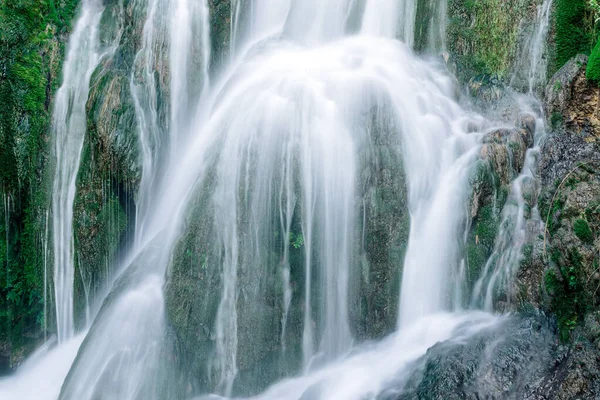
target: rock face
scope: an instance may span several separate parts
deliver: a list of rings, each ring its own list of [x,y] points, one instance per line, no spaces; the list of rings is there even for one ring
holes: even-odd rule
[[[540,194],[526,183],[523,188],[533,194],[526,199],[526,212],[531,212],[536,204],[545,227],[527,221],[525,242],[512,288],[505,288],[516,293],[516,302],[510,305],[500,296],[494,305],[496,309],[517,309],[520,313],[491,330],[481,332],[466,341],[441,343],[431,348],[423,358],[415,363],[413,373],[380,398],[385,399],[406,399],[413,398],[444,399],[461,398],[594,399],[600,397],[600,288],[600,163],[598,113],[598,88],[585,80],[586,56],[579,56],[566,64],[551,80],[546,89],[545,108],[553,126],[541,149],[538,161]],[[485,263],[497,238],[499,215],[496,207],[503,208],[507,186],[522,165],[523,149],[532,144],[527,135],[516,141],[520,146],[510,145],[517,132],[495,131],[484,137],[480,165],[472,178],[471,221],[467,245],[468,277],[477,277],[482,266],[477,260]],[[532,131],[530,120],[524,119],[518,123],[525,131]]]
[[[209,0],[209,6],[211,22],[211,46],[212,50],[211,63],[211,69],[214,73],[220,69],[228,58],[230,48],[231,22],[231,0]],[[246,7],[248,2],[244,0],[237,0],[242,6]]]
[[[361,271],[358,286],[350,289],[359,293],[358,303],[350,306],[350,316],[353,323],[355,336],[360,339],[376,339],[393,332],[396,328],[400,282],[410,227],[410,218],[408,208],[408,193],[402,157],[402,144],[392,114],[383,109],[374,111],[369,131],[373,132],[372,145],[359,150],[360,158],[360,172],[358,186],[361,199],[357,215],[363,215],[364,219],[358,225],[359,239],[355,245],[358,263],[355,269]]]
[[[473,191],[469,207],[470,211],[470,224],[466,240],[466,276],[469,288],[473,288],[476,282],[480,279],[486,264],[493,252],[502,220],[502,211],[511,190],[510,185],[523,168],[527,149],[532,146],[535,127],[535,120],[530,115],[523,115],[518,122],[518,128],[491,131],[484,136],[478,163],[471,176],[471,184]]]
[[[78,175],[74,208],[74,229],[76,257],[75,290],[75,322],[84,323],[84,308],[88,302],[93,302],[97,294],[113,274],[118,253],[125,245],[127,232],[132,230],[135,220],[135,206],[134,195],[137,191],[141,174],[138,153],[139,146],[135,110],[130,89],[130,80],[134,66],[134,57],[139,48],[139,39],[142,34],[144,17],[136,9],[134,0],[122,3],[112,0],[106,2],[100,29],[102,43],[107,47],[116,46],[114,52],[100,63],[90,80],[90,91],[86,107],[87,127]]]
[[[525,317],[510,317],[498,325],[478,333],[466,341],[451,341],[438,344],[431,348],[423,358],[415,363],[413,371],[400,388],[383,395],[380,399],[483,399],[487,398],[546,399],[596,399],[600,394],[600,358],[597,350],[586,344],[579,344],[570,348],[559,343],[554,329],[544,317],[534,315]]]
[[[599,100],[597,87],[587,82],[585,76],[587,57],[577,56],[566,64],[551,80],[546,89],[546,109],[554,124],[554,130],[543,145],[540,163],[540,172],[543,188],[540,198],[541,215],[547,225],[544,235],[545,259],[548,263],[544,279],[548,309],[556,314],[562,337],[566,338],[579,331],[593,342],[598,343],[599,338],[594,328],[590,331],[586,322],[595,319],[587,315],[595,312],[600,304],[600,276],[598,272],[600,243],[597,238],[600,227],[600,149],[597,141],[600,134],[597,106]]]
[[[447,5],[448,9],[448,23],[446,41],[449,54],[449,64],[460,82],[465,82],[477,75],[484,74],[506,78],[516,60],[522,40],[520,36],[523,30],[530,30],[534,28],[531,23],[535,18],[535,6],[542,2],[534,0],[514,0],[510,1],[494,0],[484,0],[472,2],[465,0],[449,0]]]
[[[561,124],[572,132],[587,130],[592,135],[597,137],[600,133],[600,92],[597,86],[588,82],[586,78],[586,66],[589,58],[584,55],[579,55],[572,59],[555,74],[548,84],[545,91],[545,103],[546,113],[554,125]]]

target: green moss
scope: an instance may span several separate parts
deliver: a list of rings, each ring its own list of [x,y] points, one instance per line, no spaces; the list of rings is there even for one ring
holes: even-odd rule
[[[503,77],[509,70],[515,55],[519,24],[527,12],[527,8],[522,4],[500,0],[451,0],[448,2],[449,20],[447,32],[447,45],[450,52],[457,57],[460,70],[458,74],[470,77],[480,74],[488,74]]]
[[[591,20],[591,13],[586,4],[586,0],[556,0],[555,4],[555,24],[556,28],[555,39],[556,52],[555,50],[556,63],[555,67],[557,70],[573,57],[579,53],[589,54],[594,43],[593,20]]]
[[[560,219],[561,215],[560,214],[563,209],[564,205],[564,201],[560,198],[555,199],[550,210],[550,201],[548,200],[544,202],[540,200],[540,209],[542,217],[545,219],[549,217],[547,221],[547,231],[553,234],[558,227],[558,225],[556,222],[556,218]]]
[[[551,295],[551,299],[550,310],[556,315],[557,319],[560,336],[563,341],[568,341],[572,330],[581,322],[589,306],[584,289],[584,278],[582,272],[582,258],[577,249],[569,250],[564,254],[557,250],[552,251],[552,261],[556,264],[560,271],[559,277],[554,270],[550,270],[546,273],[545,280],[545,284],[546,288]]]
[[[482,207],[478,215],[475,225],[474,234],[478,237],[478,241],[487,246],[492,248],[498,231],[498,222],[496,213],[494,209],[493,205],[487,205]]]
[[[50,125],[53,92],[58,87],[65,37],[78,4],[77,0],[12,0],[0,2],[0,84],[0,190],[3,197],[12,199],[7,221],[3,221],[0,267],[4,279],[0,279],[0,309],[0,347],[9,349],[13,359],[24,356],[41,338],[45,318],[43,314],[44,272],[44,235],[46,224],[45,214],[50,205],[49,186]],[[48,327],[52,327],[52,320],[48,318]]]
[[[593,233],[590,228],[588,222],[584,219],[581,218],[576,220],[573,224],[573,228],[575,233],[578,238],[584,242],[589,244],[593,243],[594,237]]]
[[[533,254],[533,245],[530,243],[528,243],[523,246],[522,251],[522,255],[520,263],[521,266],[525,266],[530,265],[532,260]]]
[[[479,277],[482,269],[485,265],[493,250],[494,243],[498,232],[498,214],[493,205],[489,204],[480,208],[479,212],[473,221],[473,226],[470,232],[466,249],[467,259],[467,275],[468,280],[472,285]]]
[[[591,82],[596,84],[600,84],[600,41],[598,41],[591,54],[586,68],[586,78]]]

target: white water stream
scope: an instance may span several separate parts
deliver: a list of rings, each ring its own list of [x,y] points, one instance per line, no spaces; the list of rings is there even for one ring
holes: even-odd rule
[[[70,38],[63,74],[63,83],[56,96],[52,127],[55,137],[55,150],[57,162],[53,186],[52,211],[54,250],[54,283],[56,303],[56,319],[58,339],[59,343],[69,339],[74,333],[73,308],[73,285],[75,268],[73,234],[73,208],[77,175],[79,168],[87,121],[85,107],[89,91],[90,78],[103,56],[99,38],[99,23],[104,9],[100,0],[83,0],[81,14]]]

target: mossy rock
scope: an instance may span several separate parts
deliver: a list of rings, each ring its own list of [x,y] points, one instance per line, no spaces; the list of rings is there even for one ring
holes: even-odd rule
[[[593,168],[586,169],[580,168],[573,171],[569,177],[558,181],[556,185],[546,188],[541,199],[545,199],[540,205],[540,210],[547,219],[547,255],[550,265],[546,270],[543,288],[547,294],[545,307],[557,317],[561,340],[566,341],[571,340],[573,331],[581,328],[586,316],[600,301],[596,289],[600,283],[600,277],[596,272],[600,265],[595,239],[597,233],[600,228],[600,214],[597,199],[600,193],[600,186],[596,172]],[[554,195],[554,203],[550,206],[548,198]]]
[[[536,2],[532,0],[505,1],[501,0],[448,0],[448,24],[446,38],[448,50],[457,65],[457,77],[462,81],[468,81],[471,77],[481,74],[495,75],[504,78],[509,72],[516,55],[519,29],[522,21],[527,18],[532,19],[531,10]]]

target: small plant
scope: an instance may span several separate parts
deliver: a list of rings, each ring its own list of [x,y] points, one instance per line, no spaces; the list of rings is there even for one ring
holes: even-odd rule
[[[573,226],[575,235],[581,240],[586,243],[591,244],[594,240],[594,236],[586,220],[581,217],[574,222]]]
[[[554,91],[557,92],[561,90],[562,89],[562,85],[561,81],[557,80],[554,85]]]
[[[559,112],[553,112],[551,116],[551,120],[550,120],[552,129],[553,128],[556,128],[560,126],[561,125],[563,121],[563,117],[561,113]]]
[[[304,238],[302,234],[302,233],[295,234],[292,232],[290,232],[290,242],[291,246],[295,249],[297,249],[301,248],[304,244]]]

